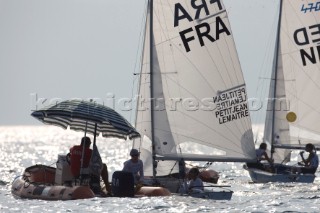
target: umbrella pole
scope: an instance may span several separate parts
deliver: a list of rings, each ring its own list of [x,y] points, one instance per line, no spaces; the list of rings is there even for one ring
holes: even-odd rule
[[[81,160],[80,173],[80,186],[82,183],[83,168],[83,164],[85,152],[84,153],[85,149],[85,144],[83,144],[82,149],[82,156]],[[84,137],[86,137],[87,127],[88,122],[86,120],[86,124],[84,133]]]
[[[95,123],[94,136],[94,141],[93,142],[95,146],[96,144],[96,135],[97,127],[97,123]]]
[[[100,182],[101,170],[103,167],[103,165],[100,154],[99,153],[96,144],[97,126],[97,122],[95,125],[94,133],[93,146],[92,153],[90,161],[90,170],[91,174],[90,185],[91,186],[94,188],[94,192],[96,191],[100,193],[101,191]],[[109,182],[105,182],[106,186],[107,186],[107,183]],[[103,181],[105,181],[104,179]]]
[[[84,133],[84,137],[86,137],[87,127],[88,122],[86,120],[86,124]]]

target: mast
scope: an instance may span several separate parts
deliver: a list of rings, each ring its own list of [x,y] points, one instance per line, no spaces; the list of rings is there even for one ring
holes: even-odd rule
[[[157,177],[156,176],[156,163],[155,146],[154,127],[154,103],[153,90],[154,92],[153,83],[153,39],[153,0],[150,0],[149,6],[150,14],[150,36],[149,34],[150,38],[150,101],[151,107],[150,105],[151,121],[151,131],[152,151],[152,157],[153,163],[152,161],[153,169],[153,178]]]
[[[275,75],[274,84],[273,105],[272,120],[271,139],[271,159],[273,158],[274,148],[274,142],[275,134],[274,136],[275,130],[274,130],[275,128],[275,113],[276,97],[277,85],[277,81],[278,69],[277,71],[278,65],[278,61],[279,57],[278,56],[279,52],[280,34],[281,24],[282,10],[283,0],[280,0],[279,16],[278,21],[277,36],[275,52],[275,60],[274,71]],[[271,80],[273,80],[272,78]]]

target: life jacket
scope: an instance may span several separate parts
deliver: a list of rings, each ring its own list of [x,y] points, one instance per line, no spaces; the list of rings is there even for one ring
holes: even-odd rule
[[[75,146],[70,149],[70,161],[71,173],[72,173],[74,177],[78,177],[80,174],[81,163],[83,147],[79,145]],[[90,159],[92,154],[92,150],[89,148],[85,148],[84,151],[84,155],[83,168],[87,168],[89,165]]]

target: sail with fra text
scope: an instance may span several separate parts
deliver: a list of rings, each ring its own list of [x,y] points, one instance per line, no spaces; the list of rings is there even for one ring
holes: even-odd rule
[[[143,58],[140,76],[139,97],[137,105],[136,126],[142,137],[134,141],[134,147],[140,150],[146,175],[152,175],[152,162],[158,159],[156,171],[158,176],[171,174],[177,171],[177,160],[198,161],[223,161],[242,162],[251,161],[256,159],[247,98],[247,92],[234,41],[227,13],[222,1],[217,0],[191,1],[174,0],[168,1],[155,0],[150,1],[146,23]]]

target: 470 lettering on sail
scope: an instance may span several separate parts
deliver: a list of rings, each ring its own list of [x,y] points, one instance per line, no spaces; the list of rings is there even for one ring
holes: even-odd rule
[[[304,4],[302,6],[301,11],[305,13],[308,12],[312,12],[313,10],[316,11],[320,11],[320,0],[319,2],[313,3],[308,3],[307,6]]]
[[[215,41],[219,40],[221,34],[225,33],[228,37],[231,33],[219,15],[220,14],[226,11],[222,6],[220,0],[190,0],[190,5],[192,9],[193,9],[195,13],[194,17],[189,13],[187,11],[180,3],[175,3],[174,18],[174,27],[178,27],[181,21],[187,21],[191,22],[197,20],[201,23],[192,27],[183,30],[179,32],[182,41],[187,53],[191,50],[189,44],[190,42],[194,41],[196,36],[200,45],[203,46],[205,45],[205,39],[211,42],[215,42]],[[207,19],[212,17],[214,15],[216,20],[212,23],[215,23],[215,31],[211,29],[210,23],[206,22],[201,22]],[[210,11],[209,5],[213,5],[218,7],[219,11],[217,12]],[[200,18],[201,13],[205,13],[206,17],[201,19]]]

